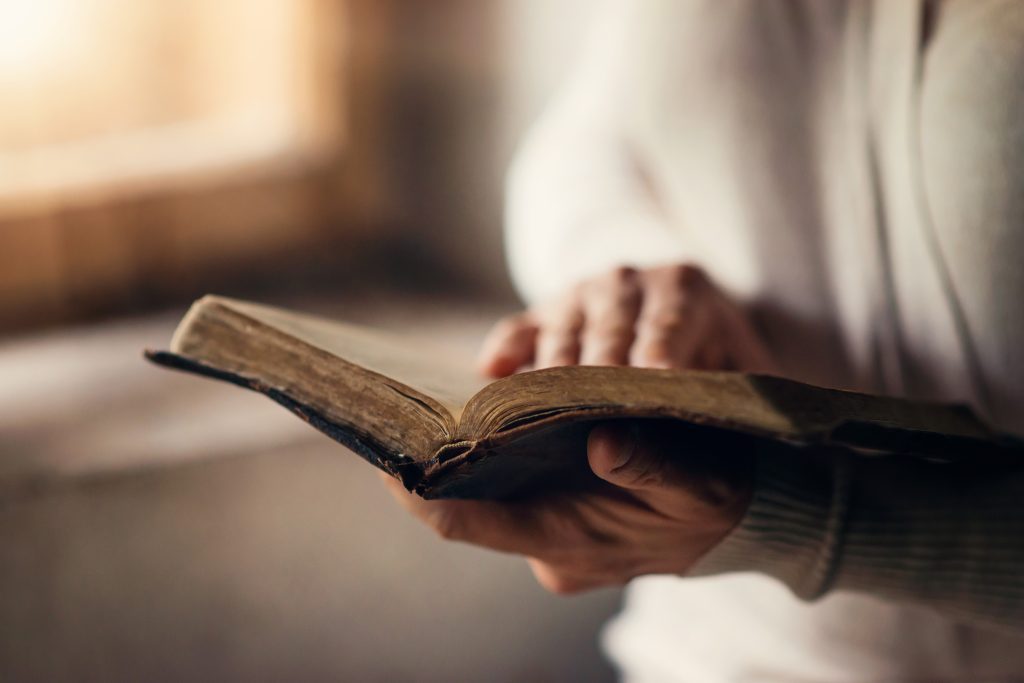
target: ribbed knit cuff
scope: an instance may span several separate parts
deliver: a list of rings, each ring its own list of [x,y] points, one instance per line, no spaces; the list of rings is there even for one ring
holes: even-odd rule
[[[700,560],[690,572],[689,576],[704,576],[732,572],[755,571],[776,577],[803,599],[817,598],[829,589],[838,560],[837,553],[844,530],[850,490],[850,464],[848,456],[829,454],[797,454],[790,451],[780,450],[758,454],[753,499],[745,516],[729,536]]]

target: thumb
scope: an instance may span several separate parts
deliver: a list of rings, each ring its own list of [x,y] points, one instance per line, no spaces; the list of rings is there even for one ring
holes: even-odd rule
[[[616,422],[597,426],[590,433],[588,440],[588,460],[591,468],[597,476],[616,486],[638,492],[657,492],[678,491],[686,486],[684,475],[672,460],[666,456],[661,444],[649,438],[637,422]]]
[[[630,491],[658,509],[671,510],[679,508],[681,503],[698,503],[720,510],[745,510],[753,491],[753,452],[758,446],[749,437],[720,435],[715,440],[717,449],[700,437],[700,429],[692,426],[653,421],[649,422],[614,422],[597,426],[590,433],[588,440],[588,462],[596,476],[616,486]]]

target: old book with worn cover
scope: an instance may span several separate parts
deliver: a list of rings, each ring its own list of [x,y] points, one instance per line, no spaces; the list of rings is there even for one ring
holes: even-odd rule
[[[217,378],[262,392],[425,497],[497,498],[524,495],[552,486],[570,486],[586,480],[585,439],[595,421],[628,418],[680,420],[693,426],[695,439],[726,441],[737,433],[799,445],[828,445],[853,448],[866,453],[910,454],[939,460],[1004,451],[1008,441],[991,431],[965,407],[914,402],[821,388],[773,377],[737,373],[578,366],[528,371],[489,383],[479,378],[470,364],[447,358],[444,352],[380,332],[246,302],[207,295],[195,303],[180,324],[167,351],[147,351],[147,357],[159,364]]]

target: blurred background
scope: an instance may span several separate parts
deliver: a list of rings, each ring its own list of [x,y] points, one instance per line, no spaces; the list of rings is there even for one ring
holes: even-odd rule
[[[366,464],[260,396],[147,367],[140,349],[163,346],[189,301],[208,292],[251,298],[397,330],[446,344],[470,357],[491,321],[518,306],[501,253],[501,179],[518,139],[570,66],[593,2],[562,0],[0,0],[0,680],[303,680],[542,681],[611,679],[598,647],[599,627],[619,602],[614,590],[569,600],[544,594],[517,559],[437,541],[392,505]]]

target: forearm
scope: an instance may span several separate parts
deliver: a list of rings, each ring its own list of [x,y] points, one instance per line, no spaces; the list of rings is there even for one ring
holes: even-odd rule
[[[803,599],[813,599],[833,590],[851,590],[932,607],[954,618],[1024,631],[1024,576],[1020,575],[1024,551],[1024,468],[1013,469],[939,465],[909,459],[877,458],[831,453],[815,459],[799,454],[779,452],[760,457],[754,501],[738,528],[694,568],[699,575],[752,569],[777,577]]]

